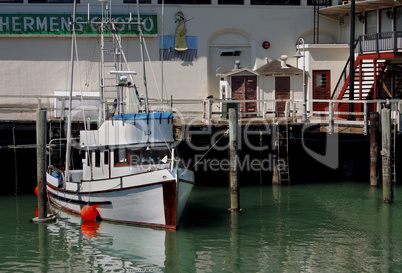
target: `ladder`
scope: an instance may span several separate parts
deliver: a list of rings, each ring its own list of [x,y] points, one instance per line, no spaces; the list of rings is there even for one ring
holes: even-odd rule
[[[289,156],[289,126],[287,122],[285,126],[278,126],[278,127],[276,134],[277,152],[278,159],[277,157],[278,166],[279,182],[280,184],[285,183],[290,183],[290,179]]]
[[[104,115],[105,119],[107,117],[108,107],[115,101],[107,98],[119,96],[119,88],[116,84],[117,80],[116,79],[117,75],[110,74],[109,72],[114,70],[118,70],[121,68],[119,66],[121,53],[119,49],[116,45],[117,41],[116,35],[104,37],[101,42],[101,77],[100,81],[101,87],[101,93]],[[108,96],[109,93],[112,93],[112,95]]]

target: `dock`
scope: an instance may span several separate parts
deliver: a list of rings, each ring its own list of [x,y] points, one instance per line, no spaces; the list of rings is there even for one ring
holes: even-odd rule
[[[390,170],[391,185],[396,185],[398,176],[397,170],[400,163],[398,152],[400,135],[402,131],[401,120],[402,100],[355,100],[350,102],[331,100],[306,100],[310,104],[317,102],[328,104],[328,111],[307,112],[308,122],[302,122],[303,100],[254,100],[253,102],[263,105],[261,112],[239,112],[240,104],[251,102],[247,100],[228,101],[209,99],[196,101],[174,100],[164,101],[164,110],[175,112],[175,136],[184,164],[194,167],[199,178],[196,182],[209,185],[205,178],[207,173],[220,177],[226,182],[229,176],[224,164],[231,165],[228,154],[229,146],[229,108],[236,108],[238,115],[238,126],[239,180],[240,186],[252,182],[244,180],[244,176],[252,175],[262,184],[286,184],[299,183],[304,167],[309,175],[324,181],[328,179],[328,173],[350,172],[352,180],[356,172],[360,176],[375,180],[370,182],[373,187],[381,184],[383,170],[379,167],[382,163],[381,132],[390,130],[389,138],[391,145],[388,157],[390,160],[383,169]],[[10,169],[21,169],[21,165],[27,165],[23,158],[32,158],[36,146],[34,140],[35,120],[34,115],[37,109],[48,110],[48,139],[63,138],[67,109],[56,109],[51,102],[53,98],[44,96],[36,99],[39,104],[31,104],[31,108],[14,106],[12,110],[0,107],[0,113],[9,113],[1,116],[0,129],[4,134],[0,151],[5,154],[15,155],[15,162],[2,162],[3,167]],[[334,111],[338,103],[352,103],[361,111],[349,112]],[[382,109],[389,109],[389,124],[387,130],[382,129]],[[36,181],[24,181],[18,178],[20,191],[24,192],[28,188],[32,188]],[[76,129],[73,135],[83,128],[83,120],[73,120]],[[370,116],[374,113],[379,116],[374,130]],[[274,108],[279,103],[285,103],[285,111],[281,112]],[[96,128],[97,120],[85,120],[92,128]],[[154,101],[150,100],[151,109],[161,106]],[[15,185],[9,185],[6,190],[11,193],[15,191]],[[345,151],[351,154],[350,158],[344,158],[345,145],[349,145]],[[15,181],[15,175],[11,174],[7,179],[11,181]],[[360,159],[354,158],[355,154],[361,154]],[[352,121],[347,118],[352,115],[356,118]],[[365,166],[356,170],[361,163]],[[30,101],[34,98],[24,98]],[[21,114],[16,118],[16,113]]]

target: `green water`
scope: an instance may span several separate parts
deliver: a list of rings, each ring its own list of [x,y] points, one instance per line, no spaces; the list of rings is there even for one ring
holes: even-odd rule
[[[36,195],[12,196],[0,196],[1,213],[0,240],[0,272],[283,272],[402,272],[402,192],[396,187],[394,204],[382,204],[382,190],[370,188],[368,183],[344,182],[297,185],[276,187],[269,186],[240,188],[242,212],[228,213],[229,197],[227,188],[196,187],[192,193],[178,231],[168,231],[102,222],[94,223],[83,223],[79,217],[64,213],[60,214],[56,223],[48,224],[35,224],[28,221],[35,217]]]

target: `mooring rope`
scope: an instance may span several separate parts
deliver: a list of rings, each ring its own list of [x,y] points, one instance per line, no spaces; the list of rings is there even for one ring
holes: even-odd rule
[[[210,148],[198,161],[194,164],[192,168],[193,168],[207,155],[210,151],[224,136],[227,137],[229,132],[229,129],[226,129],[228,130],[224,133],[222,135]]]

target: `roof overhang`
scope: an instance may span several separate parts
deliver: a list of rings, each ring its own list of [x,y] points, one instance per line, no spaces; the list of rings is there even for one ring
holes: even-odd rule
[[[398,6],[402,6],[402,0],[369,0],[359,1],[355,0],[355,13],[360,13],[365,11],[369,11],[373,10],[390,8]],[[336,6],[325,7],[319,10],[320,15],[340,15],[349,14],[351,11],[351,0],[342,2],[344,3]]]
[[[259,73],[248,68],[241,68],[239,69],[235,69],[231,70],[221,73],[215,74],[219,77],[227,77],[239,74],[243,75],[245,74],[258,76],[259,74]]]

